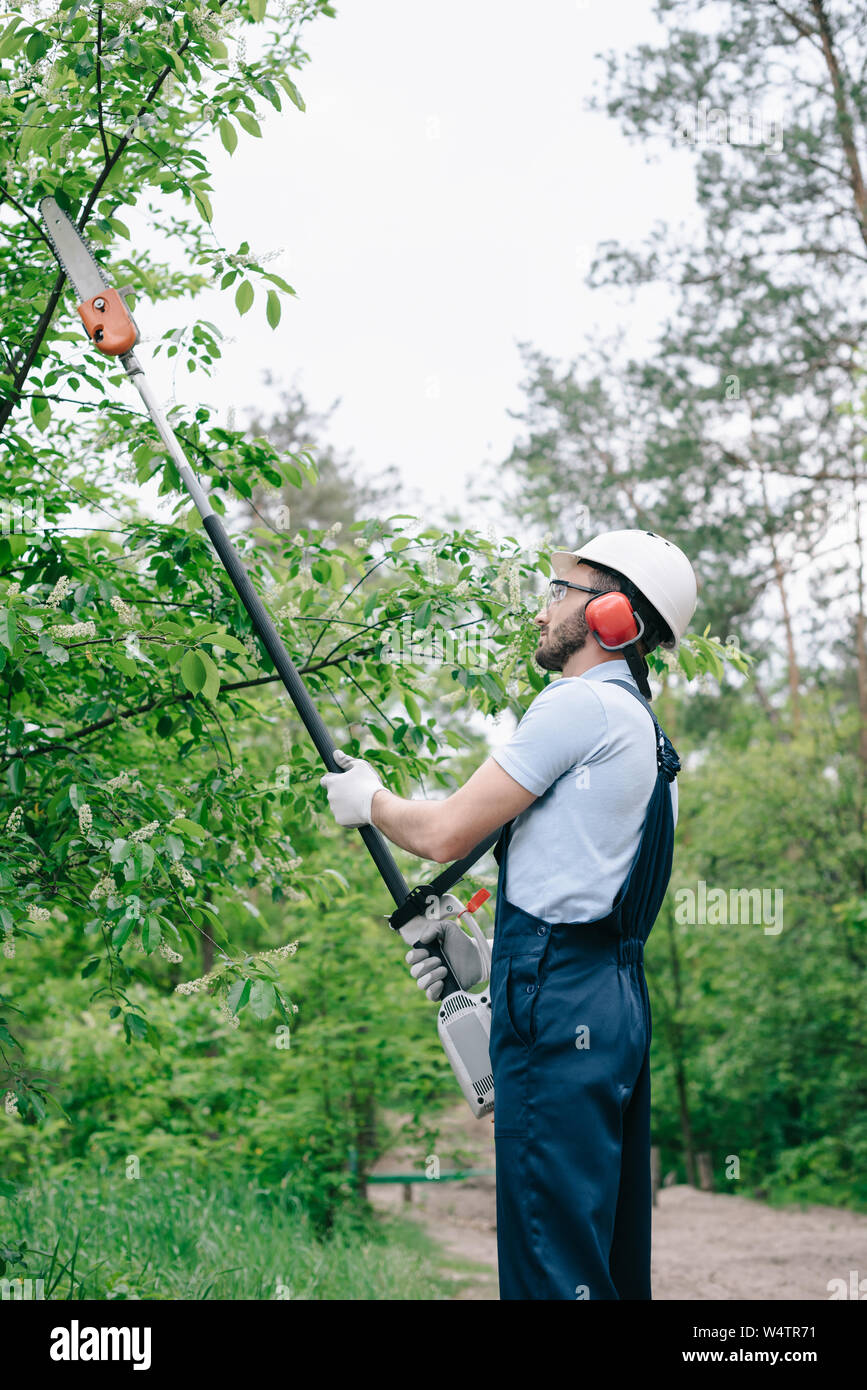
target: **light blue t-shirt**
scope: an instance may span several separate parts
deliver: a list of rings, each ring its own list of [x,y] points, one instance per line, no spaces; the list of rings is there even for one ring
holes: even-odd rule
[[[607,914],[633,863],[657,773],[655,732],[649,713],[633,695],[610,681],[624,679],[637,689],[624,658],[598,664],[580,676],[557,678],[535,698],[510,739],[491,754],[501,767],[538,799],[515,819],[510,832],[505,895],[515,906],[550,922],[587,922]],[[677,818],[677,780],[670,783],[675,823]]]

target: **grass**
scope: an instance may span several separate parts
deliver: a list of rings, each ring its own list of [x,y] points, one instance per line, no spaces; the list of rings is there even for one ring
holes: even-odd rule
[[[175,1172],[158,1180],[127,1180],[89,1169],[86,1180],[78,1174],[42,1178],[14,1198],[0,1199],[0,1243],[9,1262],[12,1247],[26,1246],[25,1255],[7,1264],[5,1278],[43,1279],[45,1299],[408,1300],[448,1299],[455,1295],[454,1281],[443,1274],[438,1249],[413,1223],[342,1209],[329,1233],[323,1237],[284,1193],[243,1182],[209,1184]]]

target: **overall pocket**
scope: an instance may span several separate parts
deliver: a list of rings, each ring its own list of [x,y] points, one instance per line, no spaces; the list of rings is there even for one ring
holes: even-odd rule
[[[536,1007],[541,967],[540,956],[502,956],[493,962],[491,977],[492,1022],[490,1042],[490,1054],[495,1088],[495,1138],[526,1138],[528,1131],[528,1101],[535,1035]]]
[[[502,995],[502,1006],[512,1030],[519,1042],[527,1049],[532,1047],[536,1038],[536,1009],[541,977],[542,957],[538,955],[511,956],[507,963]]]

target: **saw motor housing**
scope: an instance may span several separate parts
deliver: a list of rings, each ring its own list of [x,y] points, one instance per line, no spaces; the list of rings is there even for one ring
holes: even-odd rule
[[[119,291],[111,287],[107,287],[92,298],[81,303],[77,307],[88,335],[101,352],[107,355],[118,356],[129,352],[139,339],[137,327]]]
[[[491,998],[489,988],[477,996],[459,988],[440,1000],[437,1018],[438,1033],[444,1050],[465,1098],[476,1118],[481,1118],[494,1109],[494,1085],[489,1050],[491,1023]],[[418,944],[418,931],[422,925],[433,920],[442,921],[459,917],[467,910],[454,894],[446,893],[429,901],[425,916],[416,916],[399,929],[399,934],[411,946]],[[432,955],[444,955],[435,941],[424,945]],[[474,935],[479,936],[480,930],[471,918]]]

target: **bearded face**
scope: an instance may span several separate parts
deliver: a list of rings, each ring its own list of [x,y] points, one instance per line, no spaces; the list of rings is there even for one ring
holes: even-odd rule
[[[551,605],[542,616],[544,621],[540,622],[540,638],[534,657],[537,665],[548,671],[561,671],[570,657],[584,648],[590,636],[590,631],[584,615],[584,601],[591,596],[567,590],[567,597],[559,603]],[[575,582],[587,582],[583,578]]]

